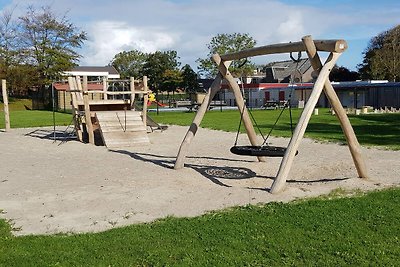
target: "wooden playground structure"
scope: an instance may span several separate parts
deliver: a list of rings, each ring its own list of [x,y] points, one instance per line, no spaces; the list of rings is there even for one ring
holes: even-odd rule
[[[88,134],[88,142],[95,145],[95,132],[99,133],[104,144],[107,148],[133,146],[139,144],[144,144],[149,143],[149,139],[147,135],[147,105],[144,104],[141,110],[137,110],[135,100],[137,95],[143,96],[144,103],[148,103],[147,102],[149,90],[146,76],[141,80],[136,80],[131,77],[129,81],[124,81],[129,83],[129,91],[107,91],[108,87],[104,85],[102,90],[88,90],[88,81],[87,76],[68,77],[68,84],[69,88],[67,91],[71,93],[71,101],[74,129],[80,142],[84,141],[84,133]],[[101,98],[94,98],[92,94],[100,94]],[[121,100],[122,95],[130,96]]]
[[[348,144],[354,164],[360,178],[368,178],[366,166],[361,153],[361,149],[352,127],[344,109],[332,85],[329,80],[329,75],[339,57],[347,48],[347,43],[343,40],[313,40],[311,36],[304,36],[301,42],[285,43],[268,45],[223,55],[214,54],[212,58],[218,68],[219,72],[208,90],[203,102],[199,109],[182,142],[177,155],[174,168],[178,169],[182,168],[191,143],[208,108],[215,94],[220,90],[222,80],[225,79],[228,83],[230,88],[233,92],[236,100],[237,106],[243,117],[243,122],[249,141],[253,147],[260,147],[258,143],[256,133],[251,120],[238,84],[228,69],[231,61],[256,56],[283,53],[301,52],[305,51],[310,59],[314,74],[318,77],[315,83],[308,101],[305,105],[301,115],[288,146],[285,150],[277,175],[274,180],[270,192],[275,193],[280,192],[284,187],[296,154],[314,109],[323,90],[328,99],[339,121]],[[324,64],[322,64],[318,51],[329,52],[329,56]],[[265,162],[265,154],[257,157],[260,162]]]

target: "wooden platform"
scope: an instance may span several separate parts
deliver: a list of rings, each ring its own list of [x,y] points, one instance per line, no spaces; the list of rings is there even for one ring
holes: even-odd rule
[[[129,111],[96,111],[96,118],[98,122],[101,135],[104,143],[108,148],[127,147],[150,143],[149,139],[147,135],[147,130],[142,120],[141,116],[141,112],[128,110]]]

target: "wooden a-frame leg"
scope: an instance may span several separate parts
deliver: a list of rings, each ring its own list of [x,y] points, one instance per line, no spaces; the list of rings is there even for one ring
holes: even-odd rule
[[[340,53],[331,53],[325,64],[322,68],[316,81],[308,101],[305,106],[294,132],[284,156],[281,162],[277,176],[274,181],[271,188],[270,192],[275,193],[280,192],[284,187],[296,153],[298,149],[314,109],[317,103],[323,89],[325,82],[328,80],[330,72],[331,71],[340,55]]]
[[[258,146],[259,144],[257,140],[257,136],[255,131],[251,120],[249,116],[248,111],[245,105],[243,97],[240,91],[239,85],[238,85],[226,66],[221,60],[220,56],[217,54],[213,55],[213,59],[218,66],[218,68],[223,77],[227,80],[234,94],[236,100],[237,106],[242,115],[241,115],[250,143],[254,146]],[[264,162],[266,161],[265,157],[259,156],[257,157],[260,162]]]
[[[215,79],[207,92],[203,101],[196,114],[194,119],[187,132],[182,142],[177,155],[174,167],[174,169],[180,169],[184,167],[184,161],[188,152],[190,144],[195,135],[204,116],[211,102],[215,95],[220,89],[222,78],[222,74],[218,73]]]
[[[346,139],[357,171],[360,178],[368,178],[368,174],[364,159],[363,159],[360,146],[356,136],[349,120],[344,109],[341,104],[339,98],[335,92],[333,87],[328,78],[324,85],[324,92],[328,99],[336,115],[339,120],[341,127]],[[312,66],[315,71],[322,69],[322,64],[311,36],[306,36],[302,38],[302,40],[306,48],[306,51],[310,60]]]

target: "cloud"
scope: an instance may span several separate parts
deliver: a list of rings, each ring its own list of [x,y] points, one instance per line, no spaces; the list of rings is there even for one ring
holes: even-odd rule
[[[126,22],[110,21],[96,21],[89,27],[89,40],[87,41],[85,50],[83,51],[86,55],[82,62],[83,64],[92,65],[105,65],[118,53],[122,51],[138,50],[147,53],[152,53],[158,50],[167,50],[173,48],[177,39],[174,34],[165,32],[161,28],[147,27],[141,27],[141,28],[128,25]]]

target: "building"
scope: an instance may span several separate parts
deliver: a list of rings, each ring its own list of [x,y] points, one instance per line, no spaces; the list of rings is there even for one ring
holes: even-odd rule
[[[93,78],[91,79],[92,81],[94,77],[100,79],[104,77],[108,79],[119,79],[120,75],[116,69],[112,66],[77,66],[70,70],[64,72],[63,76],[87,76]]]

